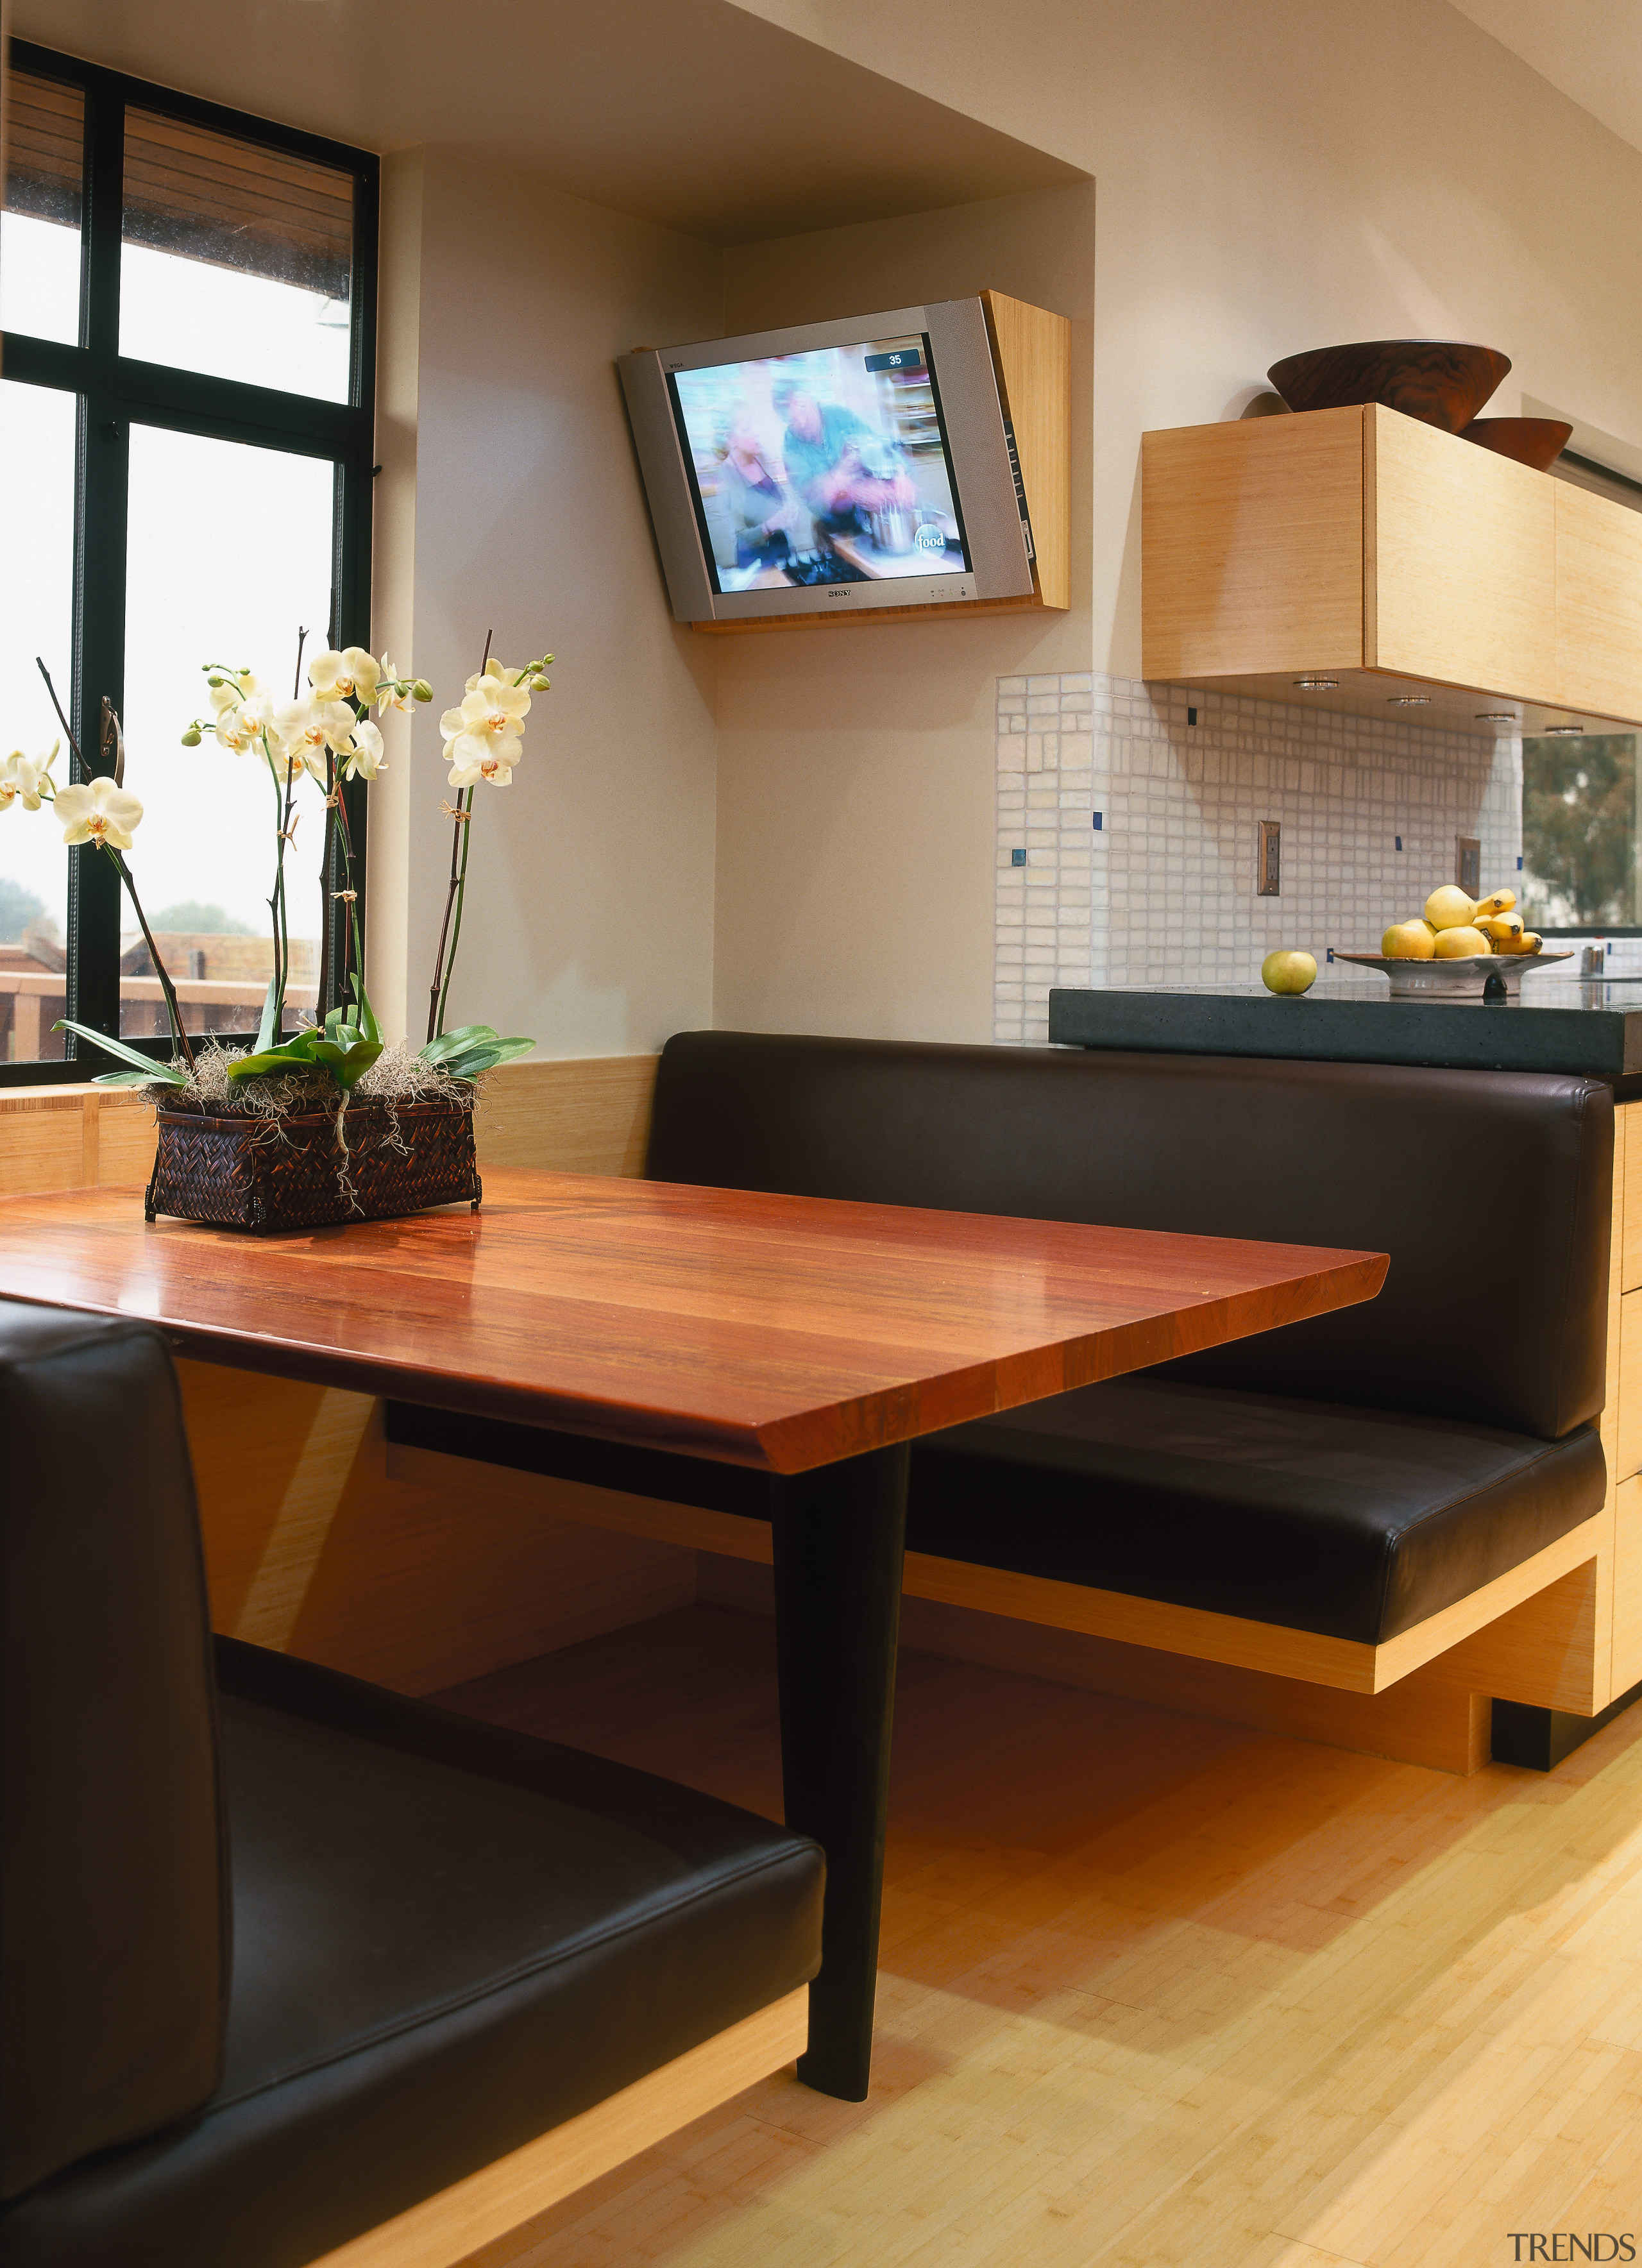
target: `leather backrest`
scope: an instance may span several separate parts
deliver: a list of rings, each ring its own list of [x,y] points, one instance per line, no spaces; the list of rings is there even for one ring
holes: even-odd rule
[[[1603,1402],[1613,1128],[1611,1090],[1581,1077],[1171,1055],[990,1048],[702,1032],[676,1035],[662,1053],[646,1172],[655,1179],[1378,1251],[1391,1255],[1386,1285],[1376,1300],[1233,1344],[1170,1367],[1198,1381],[1471,1420],[1551,1440],[1597,1414]]]
[[[230,1947],[210,1622],[191,1471],[173,1366],[159,1333],[144,1325],[0,1300],[0,2196],[12,2197],[95,2149],[151,2132],[202,2105],[219,2085]]]

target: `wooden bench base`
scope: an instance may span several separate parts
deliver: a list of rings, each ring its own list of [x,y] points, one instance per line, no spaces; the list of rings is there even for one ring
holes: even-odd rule
[[[451,2268],[486,2244],[518,2228],[553,2205],[796,2059],[806,2044],[809,1995],[806,1986],[731,2028],[609,2099],[312,2264],[312,2268]]]

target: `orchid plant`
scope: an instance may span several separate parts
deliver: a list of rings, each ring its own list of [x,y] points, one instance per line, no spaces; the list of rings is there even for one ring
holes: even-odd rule
[[[386,767],[383,735],[372,715],[432,700],[429,683],[356,646],[316,655],[302,683],[302,632],[292,699],[277,702],[248,667],[204,665],[210,713],[189,720],[182,745],[200,748],[209,739],[228,755],[250,757],[269,777],[275,810],[274,878],[269,902],[275,958],[255,1046],[227,1066],[232,1082],[308,1070],[328,1075],[342,1101],[385,1049],[364,987],[352,840],[342,784],[374,781]],[[441,718],[444,753],[457,801],[442,806],[453,824],[451,875],[430,998],[428,1037],[420,1057],[448,1077],[464,1080],[529,1051],[535,1042],[476,1024],[446,1033],[444,1020],[461,926],[474,794],[478,783],[506,787],[522,753],[522,731],[533,692],[547,689],[549,654],[516,672],[490,659],[488,641],[480,672],[468,680],[461,703]],[[55,807],[68,844],[92,843],[114,861],[136,916],[166,1000],[178,1062],[166,1064],[103,1033],[66,1019],[58,1023],[129,1066],[101,1076],[97,1084],[188,1086],[195,1061],[177,1001],[124,858],[144,814],[141,801],[124,786],[124,747],[116,715],[104,702],[102,773],[61,787],[52,774],[61,741],[39,758],[15,750],[0,766],[0,809]],[[321,886],[328,887],[339,850],[345,887],[331,895],[343,904],[342,985],[350,1002],[288,1037],[283,1028],[291,959],[285,866],[305,780],[322,792],[325,830]],[[42,660],[40,666],[80,772],[88,772]],[[320,998],[329,994],[331,920],[323,921]]]

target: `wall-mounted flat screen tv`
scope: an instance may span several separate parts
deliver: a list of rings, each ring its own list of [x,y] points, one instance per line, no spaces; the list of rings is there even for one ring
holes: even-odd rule
[[[977,298],[630,355],[619,364],[674,615],[696,622],[1031,597],[1034,586],[1030,528],[983,304]]]

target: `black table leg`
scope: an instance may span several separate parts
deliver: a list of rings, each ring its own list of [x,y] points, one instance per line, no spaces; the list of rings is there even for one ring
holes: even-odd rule
[[[785,1821],[823,1845],[828,1868],[821,1973],[811,1989],[808,2052],[798,2063],[799,2076],[813,2088],[847,2101],[865,2100],[869,2082],[909,1453],[904,1445],[867,1453],[774,1484],[774,1561]]]

